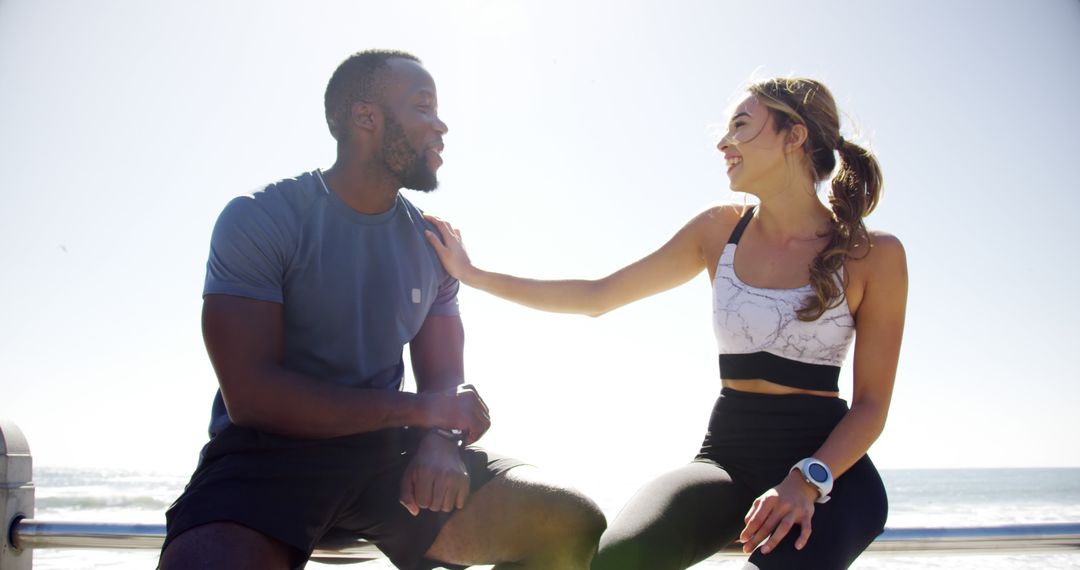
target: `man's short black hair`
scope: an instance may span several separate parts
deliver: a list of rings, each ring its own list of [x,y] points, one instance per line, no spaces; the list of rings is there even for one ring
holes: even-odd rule
[[[352,105],[358,101],[368,101],[379,102],[382,94],[382,84],[385,73],[389,68],[388,60],[395,58],[405,59],[420,63],[419,58],[407,52],[396,50],[381,50],[373,49],[355,53],[340,64],[328,82],[324,100],[326,117],[329,129],[333,137],[340,142],[346,141],[348,134],[347,126]]]

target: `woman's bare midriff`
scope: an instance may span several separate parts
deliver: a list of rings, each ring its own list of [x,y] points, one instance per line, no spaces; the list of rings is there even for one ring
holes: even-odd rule
[[[723,387],[744,392],[773,395],[781,395],[802,394],[826,397],[838,397],[840,392],[821,391],[796,388],[782,385],[762,379],[746,379],[734,380],[722,379],[722,385]]]

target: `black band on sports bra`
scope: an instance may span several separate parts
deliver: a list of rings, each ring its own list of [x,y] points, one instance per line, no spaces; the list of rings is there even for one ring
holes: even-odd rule
[[[739,241],[755,210],[755,206],[751,206],[742,217],[732,232],[727,243],[732,244],[737,244]]]
[[[839,366],[806,363],[789,359],[766,352],[758,352],[746,354],[719,354],[721,378],[727,380],[754,379],[762,379],[786,386],[805,389],[832,392],[838,392]]]

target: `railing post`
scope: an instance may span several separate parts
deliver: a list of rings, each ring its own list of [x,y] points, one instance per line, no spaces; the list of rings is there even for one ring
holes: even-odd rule
[[[29,518],[34,515],[34,488],[32,480],[32,459],[27,442],[20,429],[12,422],[4,418],[0,418],[0,517],[0,532],[0,570],[32,570],[32,549],[18,550],[13,544],[12,529],[13,523],[23,517]]]

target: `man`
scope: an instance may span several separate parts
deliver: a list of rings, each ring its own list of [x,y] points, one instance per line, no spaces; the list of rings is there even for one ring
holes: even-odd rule
[[[376,543],[397,567],[410,570],[494,563],[496,568],[587,569],[605,522],[595,504],[574,490],[544,482],[533,468],[471,446],[489,427],[487,407],[474,389],[463,383],[463,330],[456,302],[458,283],[445,272],[423,234],[430,225],[399,189],[434,190],[447,126],[438,117],[435,84],[416,57],[401,51],[367,51],[350,56],[333,74],[326,91],[326,118],[337,143],[337,160],[330,170],[309,172],[232,201],[221,214],[213,234],[204,293],[203,328],[207,350],[219,380],[209,441],[188,487],[169,511],[162,569],[225,568],[281,569],[302,566],[319,540],[328,533],[350,532]],[[419,394],[402,393],[402,348],[408,342]]]

